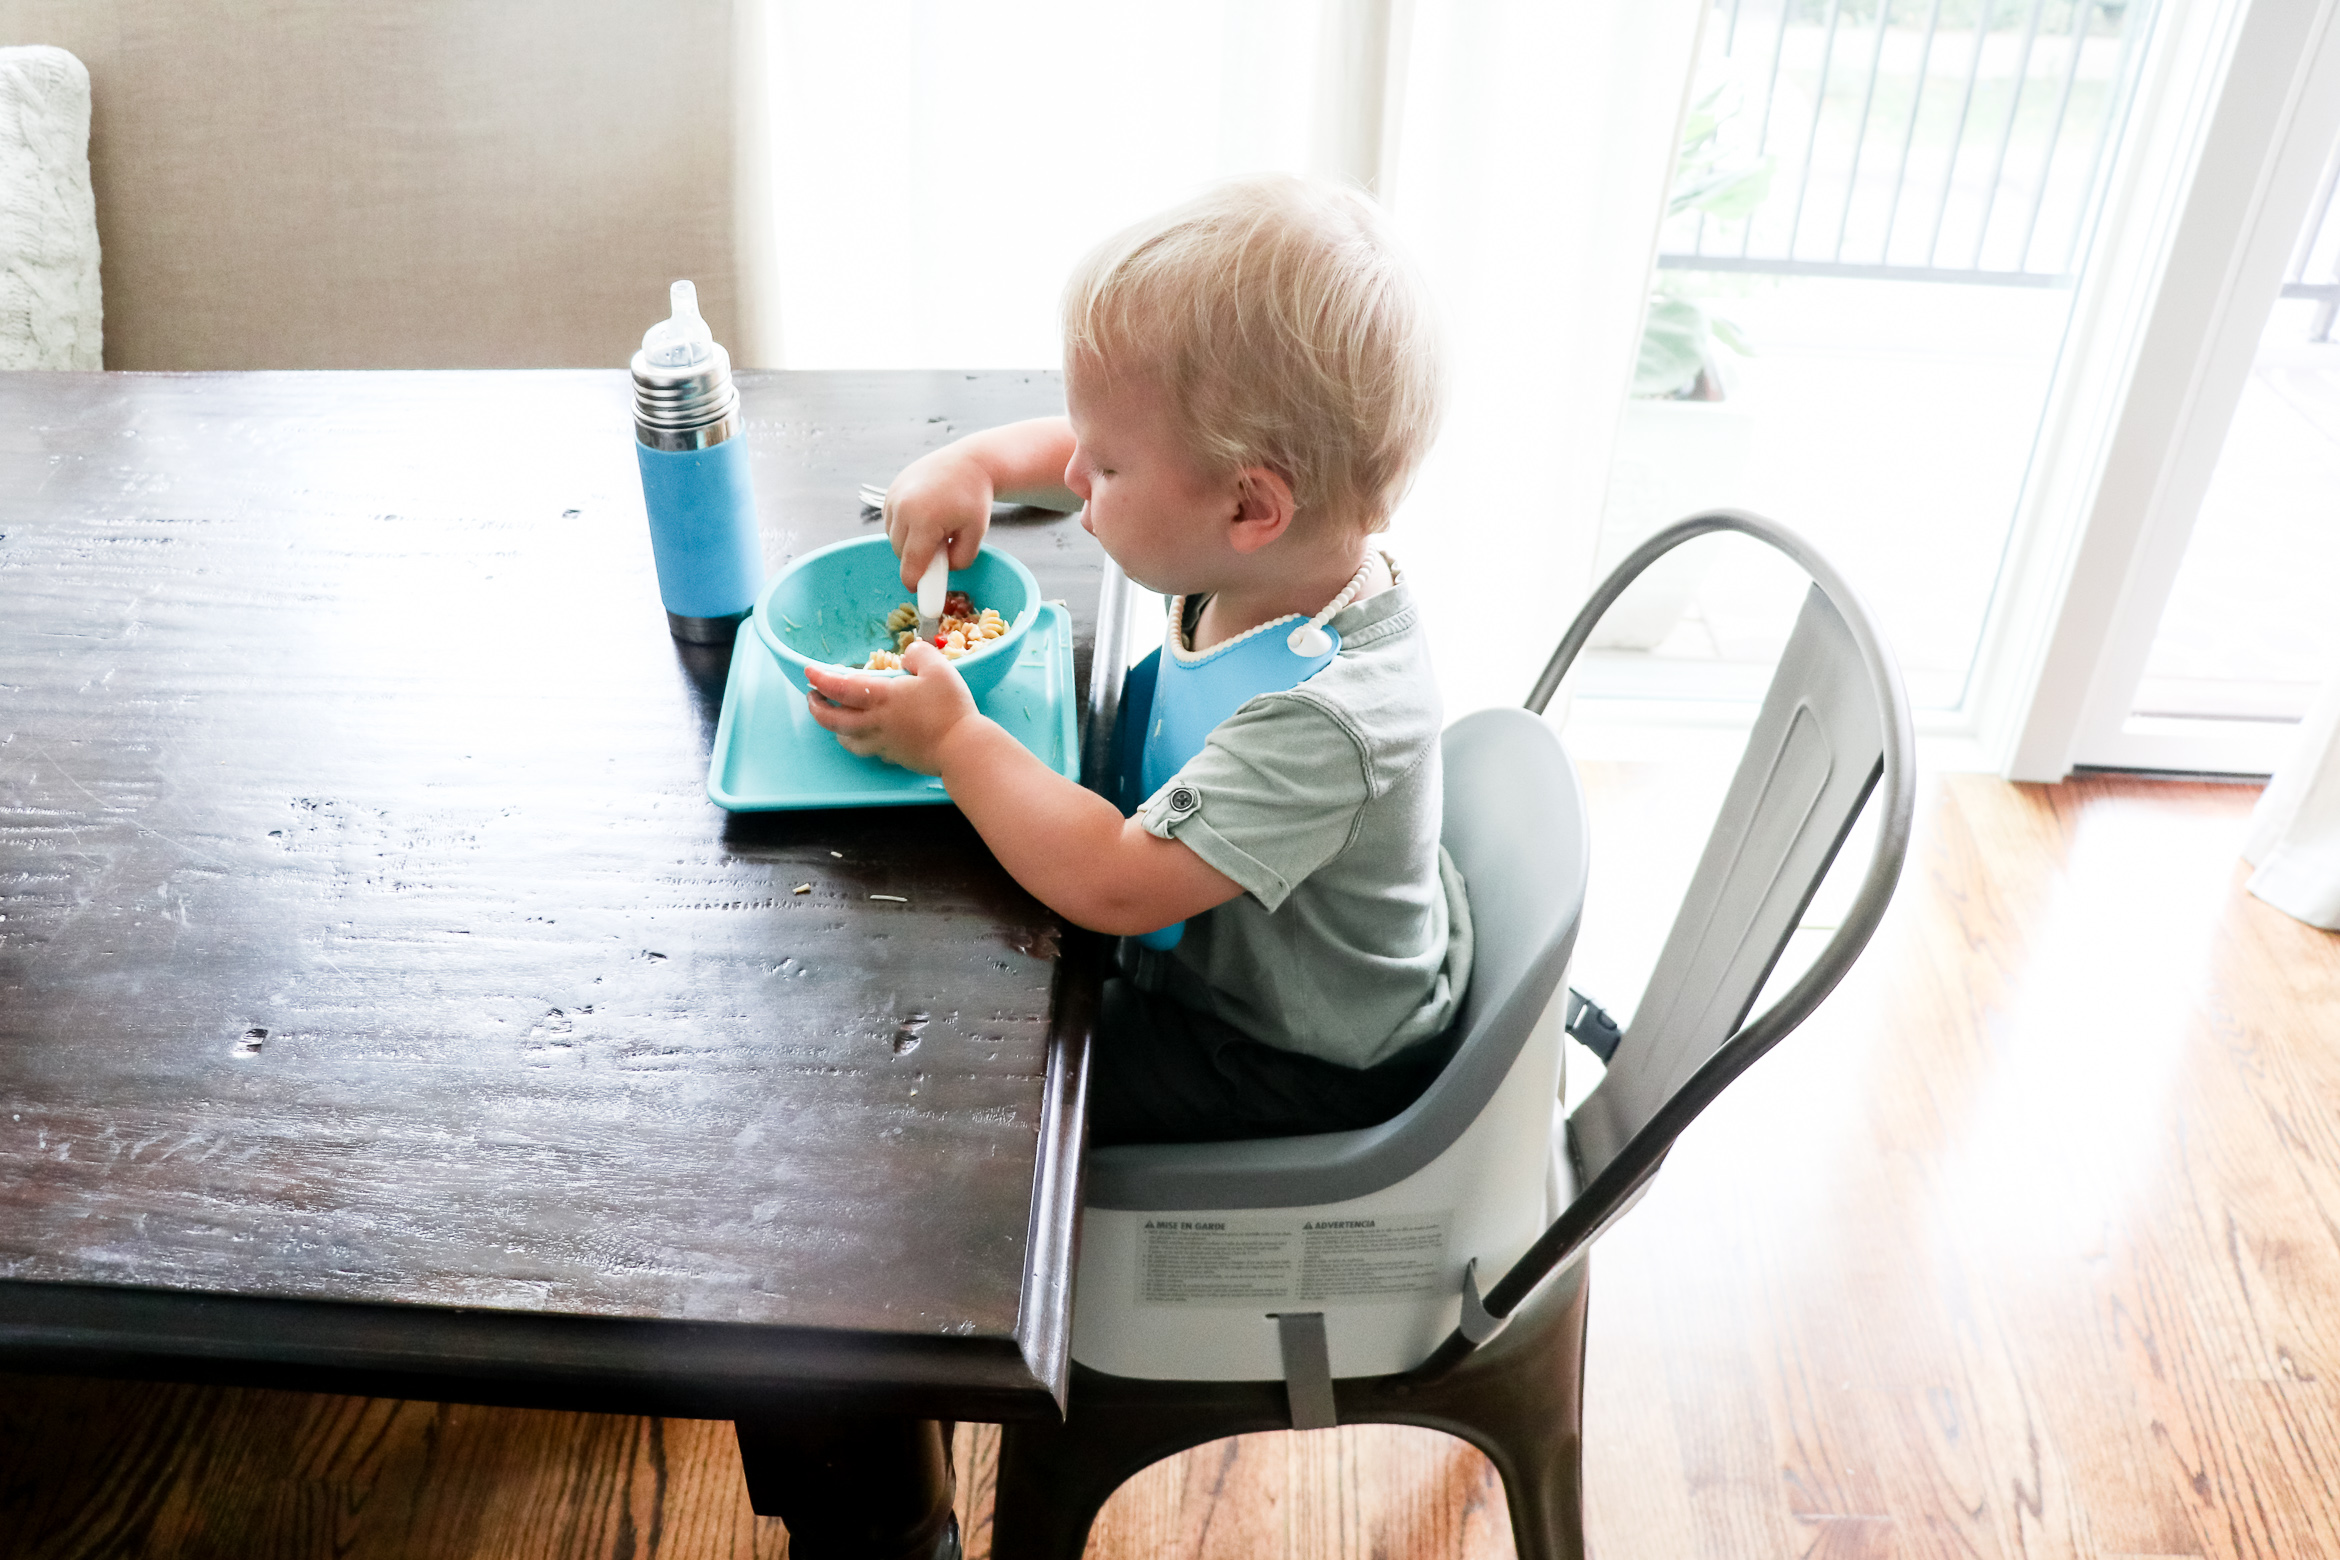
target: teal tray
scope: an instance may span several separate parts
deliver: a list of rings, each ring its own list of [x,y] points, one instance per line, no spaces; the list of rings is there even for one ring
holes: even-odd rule
[[[706,788],[712,802],[734,812],[948,804],[941,781],[878,760],[852,755],[810,717],[805,694],[791,683],[746,621],[735,643]],[[1077,780],[1079,769],[1070,618],[1063,605],[1042,605],[1015,666],[979,707],[1056,772]]]

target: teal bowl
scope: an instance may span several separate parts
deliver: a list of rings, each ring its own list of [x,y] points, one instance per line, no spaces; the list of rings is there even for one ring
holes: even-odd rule
[[[858,671],[873,650],[892,649],[894,640],[884,621],[897,606],[915,597],[900,581],[900,563],[884,535],[871,535],[829,545],[793,559],[760,593],[752,616],[755,632],[796,687],[808,689],[804,668],[811,662]],[[978,700],[988,694],[1011,671],[1042,603],[1037,581],[1025,564],[985,545],[970,568],[950,571],[949,589],[965,592],[976,608],[993,608],[1011,624],[1009,633],[952,662]],[[901,676],[896,671],[868,675]]]

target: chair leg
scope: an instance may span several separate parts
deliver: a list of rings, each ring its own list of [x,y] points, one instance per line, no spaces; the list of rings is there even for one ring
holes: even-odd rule
[[[1530,1299],[1497,1338],[1446,1373],[1425,1380],[1407,1376],[1335,1381],[1340,1423],[1415,1423],[1465,1438],[1489,1455],[1503,1481],[1520,1560],[1584,1560],[1581,1465],[1582,1399],[1589,1281],[1582,1261]],[[1003,1426],[993,1530],[994,1560],[1080,1560],[1094,1517],[1122,1482],[1155,1461],[1225,1436],[1290,1427],[1290,1410],[1283,1382],[1217,1383],[1143,1381],[1102,1375],[1075,1365],[1065,1422]]]
[[[780,1517],[789,1530],[791,1556],[804,1560],[958,1560],[962,1548],[953,1503],[955,1484],[948,1430],[934,1420],[846,1418],[737,1421],[735,1429],[752,1507],[759,1515]]]
[[[1582,1495],[1582,1405],[1589,1278],[1582,1261],[1522,1307],[1502,1334],[1446,1374],[1423,1383],[1400,1377],[1338,1383],[1340,1417],[1344,1423],[1376,1421],[1423,1424],[1467,1439],[1487,1453],[1503,1480],[1519,1560],[1583,1560],[1585,1553]]]
[[[1064,1425],[1003,1424],[992,1523],[993,1560],[1080,1560],[1094,1517],[1122,1480],[1107,1469],[1093,1467],[1077,1454],[1078,1442],[1067,1436]]]
[[[1123,1481],[1155,1462],[1216,1438],[1290,1426],[1284,1383],[1200,1383],[1143,1381],[1099,1375],[1076,1365],[1068,1397],[1069,1413],[1064,1423],[1014,1423],[1003,1426],[992,1530],[994,1560],[1079,1560],[1096,1515]]]
[[[1501,1400],[1489,1431],[1509,1444],[1511,1468],[1504,1473],[1519,1560],[1585,1560],[1582,1460],[1583,1442],[1583,1390],[1590,1283],[1581,1263],[1574,1275],[1573,1292],[1551,1296],[1545,1342],[1521,1371],[1526,1390]],[[1555,1289],[1569,1285],[1564,1277]]]

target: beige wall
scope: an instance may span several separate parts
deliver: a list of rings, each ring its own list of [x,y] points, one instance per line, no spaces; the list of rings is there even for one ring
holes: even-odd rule
[[[115,370],[623,365],[678,276],[693,276],[718,339],[731,340],[735,321],[730,0],[392,0],[384,5],[295,0],[0,0],[0,44],[57,43],[81,57],[93,78],[92,170],[103,264],[106,366]]]

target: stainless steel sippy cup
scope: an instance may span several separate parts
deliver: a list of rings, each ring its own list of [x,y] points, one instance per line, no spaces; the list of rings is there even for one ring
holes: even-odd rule
[[[671,634],[693,643],[729,644],[763,584],[762,550],[744,442],[736,438],[738,398],[727,354],[698,312],[694,283],[681,279],[670,288],[672,317],[651,327],[632,361],[638,458],[658,581]]]

